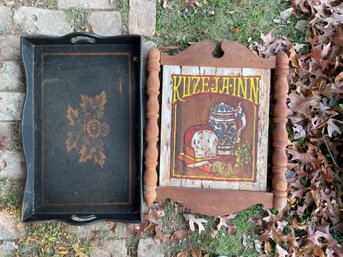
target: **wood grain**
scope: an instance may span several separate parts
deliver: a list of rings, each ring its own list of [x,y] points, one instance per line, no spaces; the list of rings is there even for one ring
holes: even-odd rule
[[[192,211],[192,213],[197,213],[212,216],[222,216],[237,212],[256,204],[263,204],[267,208],[272,208],[272,204],[273,194],[269,192],[245,191],[218,189],[192,188],[174,187],[158,187],[157,192],[157,201],[162,201],[167,198],[168,198],[183,205]]]
[[[259,57],[251,51],[242,45],[237,42],[225,40],[221,43],[221,48],[224,53],[222,57],[218,58],[213,56],[213,52],[216,46],[215,42],[208,40],[204,40],[192,45],[183,51],[173,56],[169,56],[166,52],[161,54],[161,65],[195,66],[216,67],[225,67],[248,68],[261,68],[270,69],[275,68],[275,57],[271,57],[267,59]]]
[[[159,116],[159,104],[158,100],[160,85],[159,75],[160,67],[160,53],[158,49],[154,48],[149,51],[148,56],[148,74],[146,86],[147,87],[146,91],[147,95],[146,111],[147,123],[145,133],[145,139],[147,144],[144,153],[145,163],[144,182],[144,199],[149,207],[156,199],[157,174],[156,167],[157,167],[158,151],[157,145],[159,134],[158,120]]]
[[[288,140],[288,136],[286,128],[287,118],[287,111],[288,113],[287,104],[288,90],[289,90],[287,77],[289,73],[289,65],[288,67],[289,60],[287,54],[281,51],[277,56],[276,61],[276,80],[274,86],[274,95],[275,103],[273,115],[274,115],[273,121],[274,125],[273,138],[273,144],[274,150],[272,158],[273,169],[272,188],[274,196],[273,203],[274,208],[281,210],[287,205],[287,182],[285,174],[286,170],[287,160],[286,148]]]

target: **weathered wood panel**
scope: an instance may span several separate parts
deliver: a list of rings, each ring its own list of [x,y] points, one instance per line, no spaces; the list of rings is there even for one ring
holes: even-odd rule
[[[267,135],[269,102],[265,100],[269,94],[270,76],[270,70],[262,69],[249,69],[214,67],[184,66],[173,66],[163,65],[161,138],[160,155],[160,186],[174,186],[208,188],[241,189],[262,191],[266,189]],[[224,104],[235,110],[241,107],[244,118],[235,118],[234,127],[238,132],[245,118],[247,123],[238,138],[251,148],[250,152],[253,154],[250,158],[247,169],[235,167],[222,161],[216,162],[215,158],[211,159],[207,165],[203,165],[200,159],[192,163],[189,158],[181,160],[190,148],[185,142],[186,133],[193,127],[200,127],[200,133],[211,133],[208,127],[211,108],[219,104]],[[239,94],[238,89],[234,96],[218,92],[206,92],[193,96],[191,91],[199,91],[194,86],[186,92],[181,90],[176,94],[175,87],[192,79],[215,78],[212,82],[224,78],[231,78],[241,81],[254,78],[259,79],[259,87],[258,92],[259,98],[258,103],[248,103],[253,102],[251,92],[243,91]],[[217,173],[221,170],[225,169],[233,172],[246,174],[241,177],[234,177],[227,174],[224,177]],[[213,154],[218,160],[225,156],[235,158],[234,154],[220,154],[220,149],[218,154]],[[235,151],[240,150],[241,144],[236,143],[233,147]],[[176,76],[184,81],[176,84]],[[201,147],[210,147],[207,143]],[[201,90],[209,90],[203,86]],[[213,83],[211,90],[215,91]],[[179,97],[180,102],[174,100]],[[217,174],[213,174],[213,169]]]

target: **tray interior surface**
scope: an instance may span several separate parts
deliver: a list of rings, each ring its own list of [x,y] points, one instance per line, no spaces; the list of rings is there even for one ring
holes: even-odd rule
[[[104,218],[124,220],[140,220],[141,188],[139,177],[141,173],[142,160],[141,149],[141,95],[140,76],[141,72],[140,53],[140,41],[128,44],[122,43],[104,44],[82,44],[78,45],[66,44],[55,45],[43,40],[34,39],[33,41],[23,39],[23,57],[30,94],[26,98],[23,123],[23,134],[25,153],[28,164],[28,178],[24,197],[23,210],[24,220],[58,218],[65,219],[71,215],[95,215],[99,219]],[[31,137],[26,143],[33,142],[32,146],[25,144],[25,137]],[[32,116],[30,120],[24,117]]]

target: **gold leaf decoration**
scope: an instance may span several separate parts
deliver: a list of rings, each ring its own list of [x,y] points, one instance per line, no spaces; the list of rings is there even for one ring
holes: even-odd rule
[[[79,163],[84,163],[92,160],[102,168],[104,167],[106,158],[103,139],[110,133],[110,129],[109,124],[101,120],[105,112],[105,106],[107,99],[105,91],[102,92],[94,97],[90,97],[85,95],[81,95],[80,109],[74,109],[70,106],[68,106],[66,117],[69,122],[70,130],[67,135],[66,146],[67,151],[69,152],[74,149],[79,153]]]
[[[75,120],[78,116],[78,111],[73,109],[71,106],[69,106],[67,112],[67,118],[69,121],[69,125],[71,126],[75,126]]]

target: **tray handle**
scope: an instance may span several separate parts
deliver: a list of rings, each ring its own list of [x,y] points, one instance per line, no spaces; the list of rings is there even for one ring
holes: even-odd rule
[[[85,225],[93,223],[98,221],[101,220],[96,217],[98,216],[92,215],[73,215],[68,219],[66,221],[67,223],[73,225]]]
[[[61,39],[65,40],[73,44],[95,44],[99,38],[100,40],[101,38],[101,37],[96,35],[84,32],[73,32],[61,37]]]

